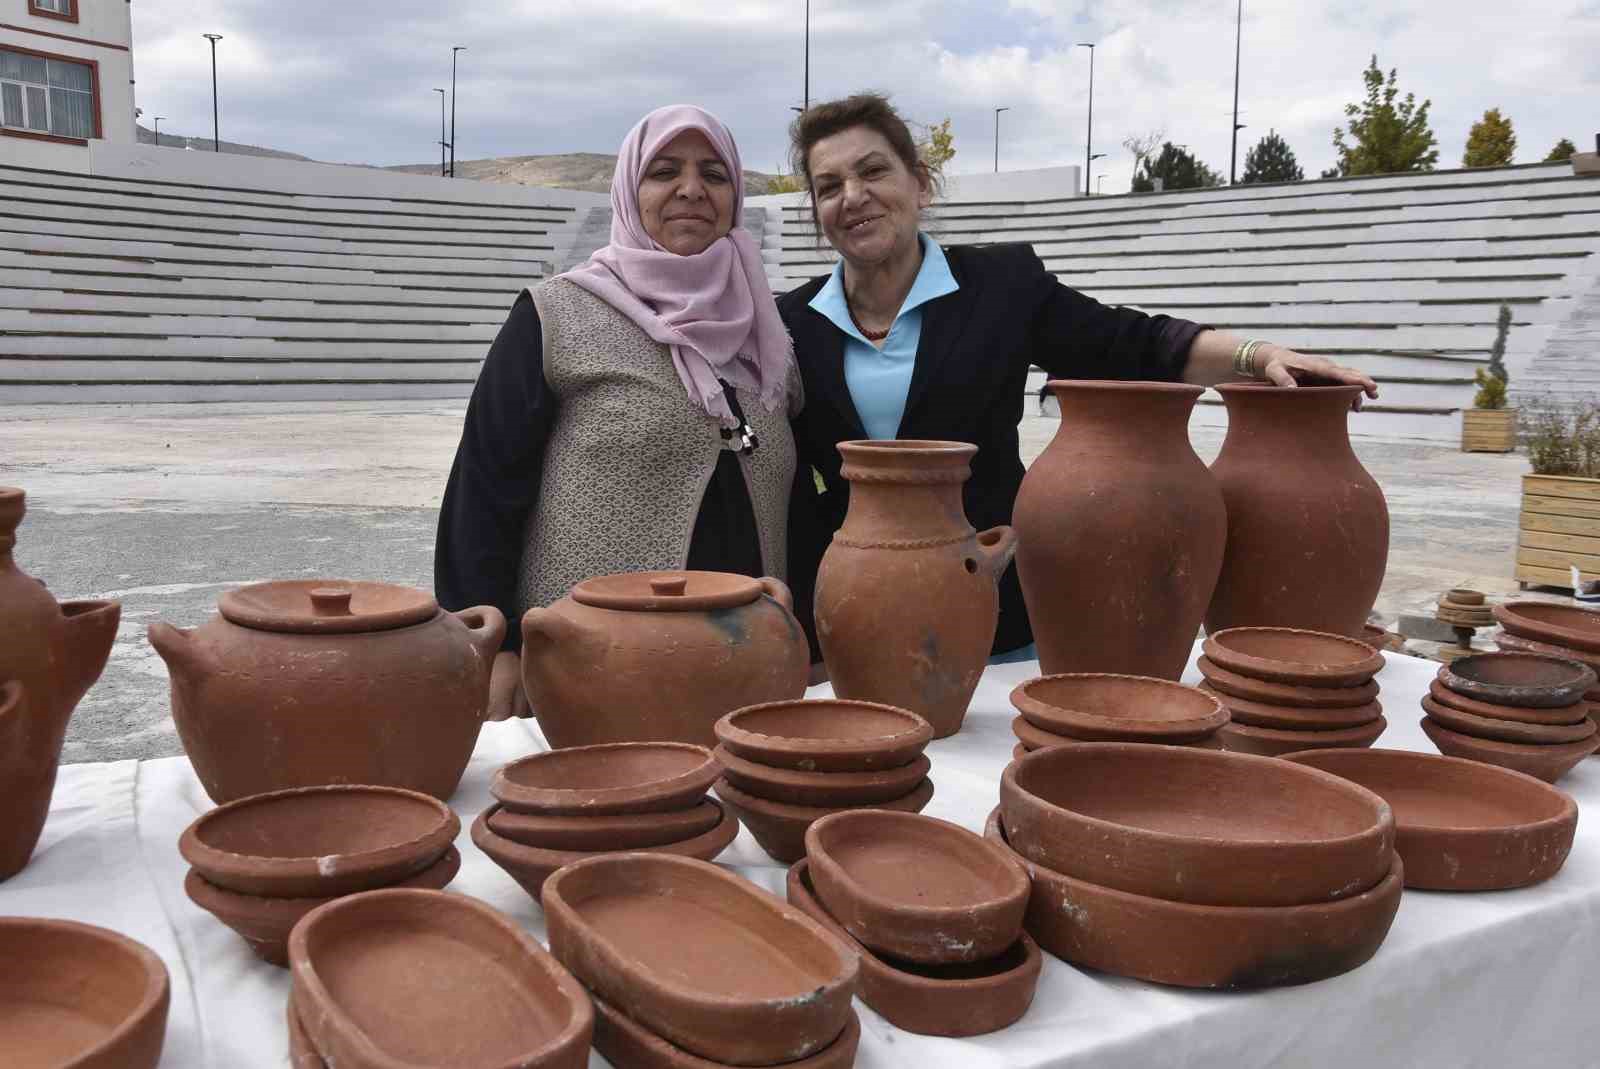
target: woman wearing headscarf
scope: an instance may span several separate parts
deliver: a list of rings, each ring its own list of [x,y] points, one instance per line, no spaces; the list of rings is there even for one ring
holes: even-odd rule
[[[649,113],[623,139],[613,177],[611,240],[582,265],[521,292],[479,372],[441,509],[435,557],[435,594],[443,607],[495,604],[514,622],[531,607],[549,605],[588,576],[628,571],[689,568],[784,577],[787,509],[796,460],[788,421],[801,400],[789,340],[770,293],[757,243],[738,223],[744,198],[740,158],[732,135],[718,119],[696,106],[669,106]],[[519,676],[520,628],[512,626],[492,672],[489,717],[528,714]]]

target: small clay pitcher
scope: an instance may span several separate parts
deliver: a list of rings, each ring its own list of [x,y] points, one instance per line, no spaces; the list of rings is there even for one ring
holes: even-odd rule
[[[20,684],[15,694],[0,694],[0,881],[18,873],[27,863],[46,820],[67,724],[78,702],[100,675],[109,656],[120,618],[120,603],[112,601],[73,601],[58,604],[42,583],[20,570],[13,559],[16,531],[25,513],[25,493],[18,488],[0,488],[0,681]]]
[[[977,534],[966,518],[962,494],[977,447],[966,443],[912,440],[871,440],[839,443],[843,476],[851,483],[848,514],[823,557],[816,580],[814,612],[818,638],[836,696],[879,702],[912,710],[930,722],[936,739],[958,732],[991,650],[998,616],[998,580],[1013,556],[1017,542],[1011,526],[998,526]]]

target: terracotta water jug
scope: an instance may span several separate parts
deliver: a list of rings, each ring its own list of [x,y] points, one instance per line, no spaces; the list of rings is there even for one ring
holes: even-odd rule
[[[1227,526],[1222,495],[1188,440],[1187,423],[1202,386],[1146,382],[1052,381],[1047,385],[1061,406],[1058,432],[1024,477],[1012,514],[1018,536],[1017,567],[1044,673],[1111,673],[1177,680],[1185,667],[1221,568]]]
[[[1352,451],[1347,426],[1351,403],[1363,392],[1356,386],[1282,388],[1255,384],[1219,385],[1230,419],[1222,450],[1210,468],[1222,491],[1228,513],[1228,541],[1221,575],[1205,620],[1209,633],[1241,626],[1278,626],[1338,634],[1360,639],[1385,575],[1389,540],[1389,516],[1383,492]]]
[[[46,820],[68,720],[79,701],[98,678],[109,656],[120,618],[120,603],[113,601],[71,601],[58,604],[42,583],[18,569],[13,557],[17,529],[26,511],[24,490],[0,487],[0,683],[19,683],[11,695],[0,696],[0,881],[14,875],[27,864]]]
[[[871,440],[839,443],[843,476],[851,483],[847,514],[821,561],[815,586],[815,621],[819,641],[836,696],[878,702],[912,710],[931,723],[936,739],[958,732],[990,653],[998,617],[998,581],[1017,547],[1012,527],[1001,525],[977,534],[966,518],[962,490],[978,447],[966,443],[916,440]]]

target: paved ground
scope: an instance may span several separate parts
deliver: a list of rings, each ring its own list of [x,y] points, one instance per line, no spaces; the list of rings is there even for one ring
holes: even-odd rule
[[[28,490],[30,510],[19,535],[17,558],[23,569],[47,581],[58,597],[113,597],[124,602],[123,623],[107,671],[73,718],[63,759],[69,762],[176,754],[180,750],[168,711],[166,667],[145,640],[145,626],[156,619],[193,627],[208,618],[221,589],[261,579],[310,575],[374,578],[431,588],[433,538],[438,506],[465,410],[461,402],[392,402],[384,403],[0,407],[0,482]],[[1357,439],[1357,451],[1389,496],[1393,534],[1388,576],[1377,609],[1387,617],[1430,607],[1440,591],[1468,580],[1505,586],[1511,569],[1523,458],[1472,454],[1417,443]],[[1024,457],[1032,460],[1055,432],[1056,420],[1031,418],[1024,423]],[[1191,437],[1207,462],[1220,447],[1221,433],[1197,428]]]

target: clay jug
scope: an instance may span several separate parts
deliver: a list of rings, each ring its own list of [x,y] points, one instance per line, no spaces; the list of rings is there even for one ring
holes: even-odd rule
[[[75,601],[58,604],[42,583],[21,571],[14,562],[15,533],[25,513],[25,493],[18,488],[0,488],[0,680],[19,683],[17,696],[0,698],[7,711],[0,711],[0,881],[14,875],[26,865],[45,823],[68,720],[80,699],[97,680],[109,656],[120,617],[120,603],[112,601]]]
[[[1014,506],[1013,522],[1018,532],[1017,568],[1044,674],[1107,673],[1177,680],[1186,666],[1221,567],[1226,529],[1223,498],[1187,438],[1188,419],[1203,387],[1151,382],[1052,381],[1047,385],[1061,405],[1058,433],[1026,473]]]
[[[1384,494],[1350,448],[1347,427],[1350,405],[1362,392],[1357,386],[1283,388],[1252,384],[1219,385],[1230,419],[1223,446],[1211,469],[1223,493],[1228,515],[1228,538],[1222,573],[1205,619],[1208,633],[1246,625],[1288,627],[1363,638],[1363,627],[1377,597],[1385,573],[1389,540],[1389,517]]]
[[[839,443],[843,475],[851,483],[847,514],[821,561],[815,587],[815,622],[820,645],[836,696],[878,702],[912,710],[931,723],[936,739],[958,732],[991,650],[998,616],[998,579],[1011,560],[1016,544],[1011,527],[1002,525],[977,534],[965,516],[962,493],[977,447],[966,443],[912,440],[874,440]]]

